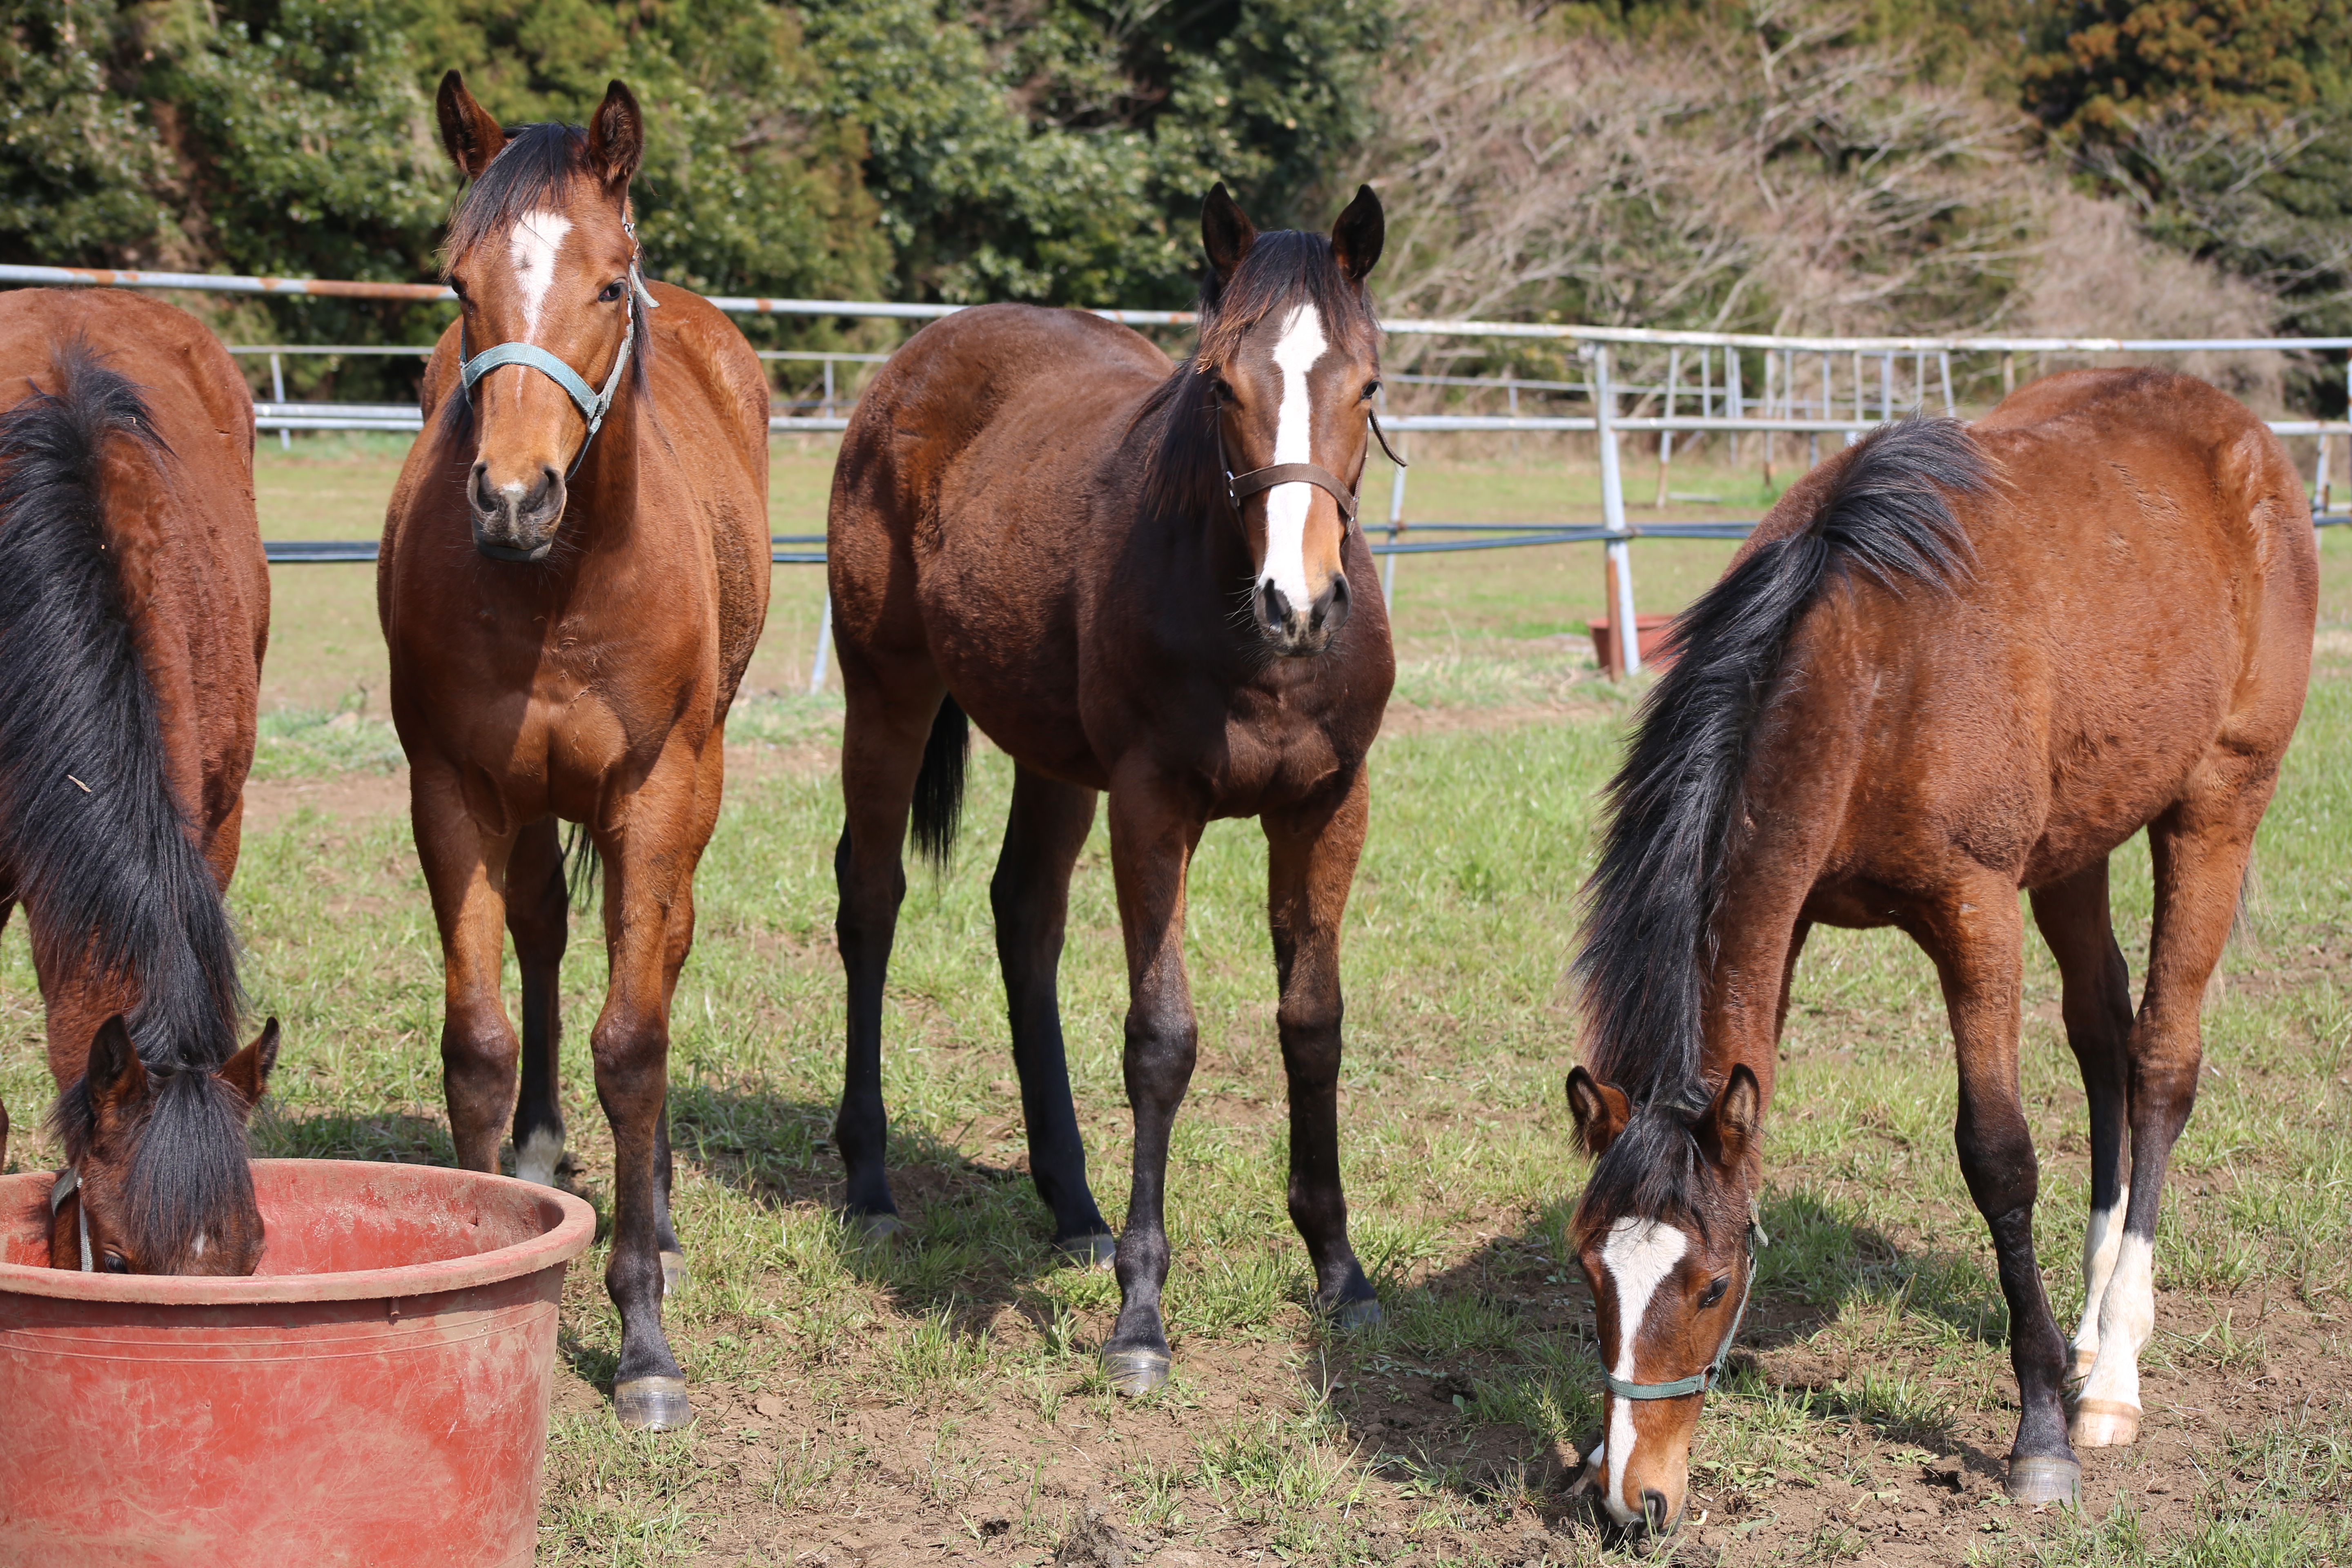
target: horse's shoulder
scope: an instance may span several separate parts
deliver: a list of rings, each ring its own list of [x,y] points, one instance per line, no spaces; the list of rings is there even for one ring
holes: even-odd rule
[[[682,354],[695,366],[712,395],[713,405],[737,413],[746,430],[758,429],[764,443],[770,393],[760,361],[734,321],[700,296],[668,284],[649,284],[659,308],[651,314],[649,328],[655,335],[657,363],[662,353]]]

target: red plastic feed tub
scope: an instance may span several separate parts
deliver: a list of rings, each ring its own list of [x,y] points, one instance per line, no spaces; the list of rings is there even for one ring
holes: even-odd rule
[[[593,1239],[594,1212],[578,1198],[507,1178],[411,1164],[259,1160],[252,1167],[268,1238],[259,1274],[244,1279],[93,1275],[47,1268],[47,1173],[0,1177],[0,1565],[46,1568],[383,1565],[527,1564],[533,1557],[563,1269]]]

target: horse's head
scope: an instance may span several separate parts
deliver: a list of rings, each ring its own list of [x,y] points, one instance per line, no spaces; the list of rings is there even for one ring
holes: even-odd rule
[[[1714,1103],[1694,1117],[1648,1106],[1635,1110],[1616,1087],[1599,1082],[1580,1065],[1570,1073],[1566,1089],[1580,1141],[1599,1160],[1573,1227],[1594,1305],[1605,1392],[1603,1445],[1588,1461],[1586,1479],[1597,1486],[1607,1511],[1621,1525],[1663,1533],[1678,1525],[1686,1500],[1689,1449],[1706,1392],[1721,1373],[1752,1284],[1760,1230],[1753,1220],[1761,1090],[1745,1065],[1735,1067]]]
[[[1348,617],[1350,592],[1342,566],[1342,552],[1368,448],[1369,420],[1380,383],[1378,325],[1363,284],[1382,250],[1384,222],[1380,200],[1367,185],[1339,216],[1329,237],[1286,231],[1259,234],[1220,183],[1208,196],[1202,224],[1211,271],[1202,294],[1201,345],[1193,364],[1216,400],[1225,496],[1240,513],[1254,564],[1251,614],[1270,647],[1284,657],[1320,654]]]
[[[467,92],[457,71],[441,82],[436,108],[444,146],[472,185],[451,217],[443,273],[461,300],[464,395],[471,398],[476,451],[467,489],[477,547],[494,560],[537,561],[551,550],[565,508],[567,481],[611,403],[641,323],[627,186],[642,158],[644,132],[638,103],[623,82],[614,81],[585,130],[561,124],[526,125],[509,134]]]
[[[264,1091],[278,1052],[278,1025],[270,1018],[259,1037],[215,1070],[152,1071],[138,1055],[123,1018],[117,1015],[100,1026],[92,1041],[83,1078],[60,1098],[55,1120],[68,1153],[68,1170],[52,1205],[51,1258],[57,1267],[119,1273],[194,1275],[251,1275],[260,1260],[265,1233],[251,1179],[245,1123]]]

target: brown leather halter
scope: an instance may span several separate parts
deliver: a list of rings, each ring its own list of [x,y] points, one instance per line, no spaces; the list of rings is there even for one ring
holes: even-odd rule
[[[1276,464],[1238,475],[1233,473],[1223,442],[1221,410],[1216,423],[1220,461],[1225,478],[1230,501],[1238,516],[1244,498],[1284,483],[1305,482],[1321,489],[1333,497],[1346,526],[1355,526],[1358,508],[1358,493],[1326,468],[1312,463]],[[1367,416],[1371,433],[1391,462],[1400,468],[1408,467],[1387,442],[1376,416],[1368,409]]]

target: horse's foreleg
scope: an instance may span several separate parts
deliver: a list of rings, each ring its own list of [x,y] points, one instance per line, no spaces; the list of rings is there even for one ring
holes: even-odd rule
[[[1277,1022],[1290,1101],[1289,1214],[1308,1248],[1317,1279],[1316,1302],[1344,1327],[1375,1323],[1381,1315],[1378,1300],[1349,1243],[1338,1149],[1337,1088],[1342,1056],[1343,998],[1339,973],[1340,924],[1366,832],[1369,777],[1360,769],[1346,795],[1334,805],[1265,815],[1261,822],[1269,845],[1269,917],[1279,984]]]
[[[568,938],[568,898],[558,824],[551,816],[520,830],[508,867],[506,913],[520,971],[523,1019],[520,1082],[512,1127],[516,1176],[545,1185],[554,1185],[566,1134],[559,1101],[560,970]]]
[[[2250,784],[2229,783],[2176,806],[2148,826],[2156,892],[2146,992],[2129,1037],[2126,1093],[2132,1158],[2123,1233],[2111,1278],[2099,1303],[2097,1354],[2081,1389],[2072,1428],[2074,1440],[2087,1447],[2126,1444],[2136,1439],[2141,1414],[2137,1359],[2154,1328],[2153,1241],[2170,1152],[2192,1110],[2201,1065],[2201,1007],[2205,988],[2221,954],[2235,911],[2256,826],[2272,792],[2271,778]]]
[[[500,997],[508,862],[517,836],[511,827],[484,826],[467,810],[455,770],[429,761],[416,765],[412,773],[412,818],[419,854],[442,943],[445,964],[445,1019],[441,1043],[446,1096],[457,1163],[465,1170],[496,1172],[499,1148],[515,1102],[518,1042]]]
[[[1961,1168],[1972,1198],[1990,1228],[2011,1327],[2012,1364],[2019,1382],[2021,1417],[2011,1455],[2009,1491],[2028,1502],[2074,1501],[2079,1495],[2079,1466],[2067,1442],[2062,1397],[2066,1352],[2042,1286],[2031,1233],[2039,1169],[2019,1089],[2018,1051],[2022,923],[2014,886],[1990,877],[1952,890],[1948,900],[1913,929],[1937,964],[1958,1049],[1960,1105],[1956,1137]]]
[[[677,910],[700,851],[693,758],[674,744],[627,804],[622,832],[598,827],[596,837],[605,869],[605,928],[610,970],[609,992],[592,1037],[597,1091],[614,1142],[612,1248],[605,1283],[623,1321],[622,1350],[614,1379],[615,1415],[627,1430],[667,1430],[685,1426],[693,1418],[683,1375],[660,1322],[665,1280],[660,1170],[665,1162],[669,980]]]
[[[1111,1386],[1125,1394],[1140,1394],[1164,1384],[1171,1363],[1160,1307],[1171,1258],[1164,1223],[1164,1190],[1170,1135],[1197,1058],[1197,1029],[1181,955],[1187,868],[1203,826],[1202,815],[1149,775],[1114,783],[1109,811],[1114,867],[1130,981],[1130,1004],[1125,1025],[1124,1077],[1134,1121],[1132,1184],[1125,1230],[1117,1247],[1116,1270],[1122,1295],[1121,1310],[1101,1353]]]
[[[944,689],[930,673],[926,690],[912,673],[894,686],[882,680],[864,656],[845,644],[840,661],[848,699],[842,762],[845,826],[835,857],[837,889],[836,941],[846,975],[847,1016],[843,1093],[835,1125],[835,1142],[845,1169],[845,1211],[877,1237],[902,1229],[887,1176],[887,1119],[881,1089],[881,1021],[887,973],[906,884],[902,858],[910,806],[924,751]]]
[[[2091,1194],[2084,1257],[2084,1306],[2073,1343],[2072,1371],[2077,1377],[2089,1372],[2098,1347],[2098,1314],[2119,1253],[2127,1190],[2125,1142],[2128,1038],[2132,1015],[2126,963],[2113,937],[2108,898],[2108,865],[2104,858],[2063,882],[2032,893],[2036,923],[2058,964],[2063,981],[2063,1014],[2069,1045],[2077,1058],[2088,1101]]]
[[[1116,1245],[1087,1184],[1085,1150],[1073,1106],[1057,995],[1058,962],[1064,946],[1069,879],[1093,821],[1097,792],[1016,768],[1011,813],[990,893],[1034,1184],[1055,1218],[1054,1243],[1064,1255],[1084,1264],[1108,1266]]]

